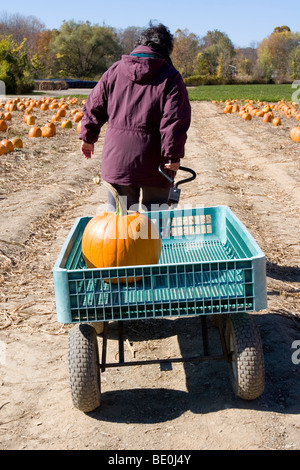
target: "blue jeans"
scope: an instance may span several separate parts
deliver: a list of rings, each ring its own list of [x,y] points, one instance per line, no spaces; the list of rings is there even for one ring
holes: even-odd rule
[[[127,210],[139,211],[139,203],[141,202],[143,210],[149,211],[158,210],[164,210],[168,209],[168,204],[167,204],[170,188],[152,187],[147,186],[143,187],[133,186],[127,186],[115,184],[111,185],[118,191],[118,193],[122,198],[127,206]],[[108,204],[112,206],[114,209],[116,208],[115,201],[111,193],[108,191]],[[142,197],[140,202],[140,196]]]

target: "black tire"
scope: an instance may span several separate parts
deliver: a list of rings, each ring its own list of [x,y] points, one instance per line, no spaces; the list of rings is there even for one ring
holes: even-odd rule
[[[92,411],[100,406],[101,389],[98,346],[96,332],[94,328],[87,324],[78,324],[69,329],[68,342],[69,375],[72,400],[75,407],[84,412],[88,412]]]
[[[231,382],[236,396],[246,400],[253,400],[257,398],[263,393],[265,384],[265,374],[263,350],[259,330],[253,318],[248,314],[243,312],[234,314],[228,316],[226,326],[226,343],[230,359],[229,365]]]

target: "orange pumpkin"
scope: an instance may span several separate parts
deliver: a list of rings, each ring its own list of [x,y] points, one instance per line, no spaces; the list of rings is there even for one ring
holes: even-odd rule
[[[125,266],[132,266],[154,264],[158,262],[161,252],[161,240],[157,228],[147,215],[142,214],[138,212],[127,212],[121,203],[116,192],[106,183],[104,183],[114,195],[117,209],[116,212],[105,212],[94,217],[89,221],[84,231],[82,238],[82,253],[88,268],[99,268]],[[130,277],[128,278],[119,278],[119,283],[132,283],[141,279],[139,278]],[[111,283],[117,283],[118,279],[111,279]]]
[[[27,107],[29,108],[25,108],[25,113],[24,120],[26,123],[27,116],[30,114],[32,114],[33,108],[31,107]]]
[[[80,122],[83,116],[83,112],[79,112],[79,111],[75,113],[74,116],[74,121],[75,123]]]
[[[17,137],[16,137],[12,139],[12,142],[14,146],[14,148],[23,148],[23,143],[22,139],[21,139]]]
[[[233,106],[231,104],[227,104],[224,108],[223,111],[225,114],[230,113],[228,114],[232,113]]]
[[[59,115],[55,114],[56,115],[53,115],[51,119],[52,123],[59,121],[61,120],[59,119],[61,119]]]
[[[275,117],[272,121],[272,124],[275,126],[279,126],[281,125],[281,121],[279,117]]]
[[[65,117],[66,116],[66,112],[65,108],[61,108],[57,111],[57,115],[61,117]]]
[[[263,109],[264,113],[269,113],[271,111],[271,107],[269,105],[265,105]]]
[[[8,153],[8,149],[2,144],[0,142],[0,155],[3,155]]]
[[[265,113],[264,112],[262,109],[260,110],[258,110],[258,112],[256,114],[257,117],[263,117]]]
[[[263,122],[271,122],[272,120],[272,116],[271,112],[268,112],[264,114],[263,118]]]
[[[3,139],[1,142],[1,144],[5,146],[7,148],[8,152],[12,152],[14,150],[14,146],[12,142],[11,141],[7,139]]]
[[[55,134],[56,136],[56,127],[54,123],[52,122],[47,122],[44,127],[49,127],[51,130],[54,136]]]
[[[298,142],[300,142],[300,126],[295,126],[297,127],[292,128],[290,132],[290,135],[293,141]]]
[[[251,120],[252,118],[251,114],[247,112],[244,112],[242,115],[242,119],[247,120]]]
[[[33,126],[30,130],[28,134],[29,137],[32,138],[37,138],[42,136],[42,132],[40,128],[36,126]]]
[[[10,106],[12,103],[12,102],[13,101],[9,100],[5,103],[4,108],[5,110],[9,110]]]
[[[25,118],[24,118],[26,122],[28,125],[32,125],[35,124],[35,116],[34,116],[30,114],[30,115],[25,116]]]
[[[6,121],[3,119],[1,119],[0,122],[0,131],[4,131],[3,132],[7,130],[8,127]]]
[[[61,125],[62,128],[72,128],[72,124],[71,120],[64,120]]]
[[[41,127],[41,135],[42,137],[46,137],[49,138],[54,136],[55,135],[55,131],[50,127],[45,125]]]

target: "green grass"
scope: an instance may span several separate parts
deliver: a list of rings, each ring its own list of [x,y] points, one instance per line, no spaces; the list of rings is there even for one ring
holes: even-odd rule
[[[65,98],[70,97],[71,99],[74,98],[78,98],[79,100],[86,99],[90,93],[90,89],[86,94],[73,94],[69,93],[71,94],[57,96],[56,99],[58,100],[63,97]]]
[[[295,93],[295,88],[292,88],[291,84],[285,84],[279,85],[273,84],[269,85],[263,84],[260,85],[256,84],[252,85],[206,85],[194,87],[188,87],[188,93],[191,101],[205,101],[218,100],[216,101],[231,99],[239,99],[237,100],[250,99],[271,102],[276,102],[282,99],[289,101],[292,101],[292,94]],[[54,98],[59,99],[63,96],[77,97],[79,99],[86,99],[89,93],[88,91],[86,95],[82,94],[78,95],[70,93],[70,95],[62,95]],[[45,92],[34,92],[34,94],[47,94],[46,90]]]
[[[90,92],[90,90],[85,93],[87,94],[72,94],[70,91],[70,94],[67,94],[54,96],[52,97],[58,100],[63,97],[63,98],[67,98],[69,95],[72,100],[72,98],[85,99],[87,98]],[[33,95],[47,95],[47,91],[35,91],[34,90]]]
[[[209,101],[214,100],[221,101],[219,100],[236,99],[242,100],[245,99],[250,99],[271,102],[276,102],[282,99],[289,101],[292,100],[292,95],[295,91],[290,84],[283,84],[279,85],[273,84],[262,84],[260,85],[256,84],[252,85],[205,85],[192,88],[188,88],[189,97],[191,101],[201,101],[205,100]]]

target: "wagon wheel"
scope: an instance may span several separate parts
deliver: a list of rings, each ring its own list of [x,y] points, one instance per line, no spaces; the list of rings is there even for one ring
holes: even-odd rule
[[[69,332],[68,339],[68,350],[69,372],[70,383],[72,400],[75,407],[84,412],[89,412],[100,406],[101,387],[100,378],[99,359],[97,337],[95,329],[91,326],[87,324],[79,324],[72,327]]]
[[[264,361],[262,345],[259,331],[252,317],[245,313],[236,313],[228,316],[226,327],[226,343],[230,360],[229,364],[231,381],[235,394],[239,397],[246,400],[252,400],[257,398],[264,392],[265,378]]]

